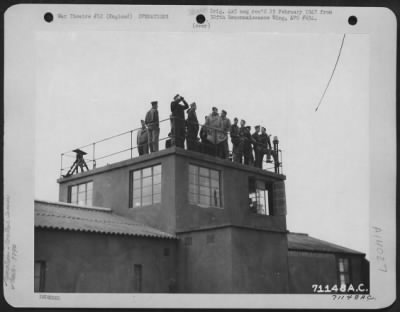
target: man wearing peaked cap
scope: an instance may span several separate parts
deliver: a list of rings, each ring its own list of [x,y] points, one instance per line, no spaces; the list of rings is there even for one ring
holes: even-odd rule
[[[188,150],[199,150],[198,145],[198,139],[199,125],[196,112],[197,106],[195,102],[193,102],[190,106],[190,107],[187,111],[188,116],[186,120],[187,136],[187,146]]]
[[[148,132],[148,143],[150,151],[151,152],[155,152],[159,150],[159,144],[158,146],[160,128],[159,127],[158,103],[157,101],[156,101],[152,101],[151,103],[152,107],[147,113],[145,119],[145,125],[147,126]]]

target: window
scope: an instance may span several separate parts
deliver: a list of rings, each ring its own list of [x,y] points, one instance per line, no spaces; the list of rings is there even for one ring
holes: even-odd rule
[[[93,183],[92,181],[90,182],[83,183],[76,185],[70,186],[69,193],[69,203],[81,205],[92,206],[93,190]]]
[[[338,258],[339,280],[340,286],[350,284],[350,276],[349,259],[347,258]]]
[[[131,172],[131,200],[130,207],[141,207],[159,203],[161,202],[161,165],[154,166],[137,170]]]
[[[45,262],[43,261],[35,261],[34,270],[34,292],[44,292],[45,272]]]
[[[134,267],[134,291],[137,292],[142,292],[142,265],[140,264],[135,264]]]
[[[220,190],[220,175],[219,171],[193,165],[189,165],[189,202],[193,204],[204,205],[202,206],[222,207],[221,201]]]
[[[263,215],[270,215],[272,208],[272,185],[269,184],[263,181],[257,180],[253,178],[249,178],[249,208],[252,212]]]

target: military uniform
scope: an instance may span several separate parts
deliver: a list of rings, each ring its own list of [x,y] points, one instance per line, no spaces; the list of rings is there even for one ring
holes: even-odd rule
[[[178,146],[184,148],[185,134],[185,119],[184,112],[189,106],[183,98],[179,97],[171,102],[171,122],[172,130],[171,128],[172,141],[172,145]],[[181,100],[183,101],[184,105],[180,105]]]
[[[240,154],[240,138],[239,133],[240,127],[239,129],[238,125],[233,124],[232,126],[231,124],[230,134],[232,145],[232,154],[233,162],[243,163]]]
[[[147,127],[148,131],[148,143],[150,150],[150,152],[155,152],[159,150],[159,134],[160,130],[159,125],[159,117],[157,108],[153,108],[147,112],[145,119],[145,123]],[[157,102],[151,102],[153,103],[151,104],[155,103]]]
[[[197,138],[199,130],[199,126],[196,112],[194,109],[190,108],[187,112],[188,116],[186,121],[187,133],[187,146],[188,150],[198,150],[198,138]]]

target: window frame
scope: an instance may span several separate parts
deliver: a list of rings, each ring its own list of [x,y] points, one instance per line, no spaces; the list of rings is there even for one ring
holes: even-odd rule
[[[337,262],[336,260],[337,266],[337,272],[338,284],[340,288],[343,285],[347,286],[346,287],[350,285],[352,280],[351,267],[351,258],[345,255],[340,255],[338,256],[337,257]],[[341,279],[341,275],[349,277],[348,278],[348,282],[344,284],[342,284]],[[340,267],[340,263],[342,259],[343,261],[343,271],[341,271]],[[347,272],[345,263],[347,260]]]
[[[34,263],[34,292],[45,292],[45,283],[46,265],[46,261],[42,260],[35,260]],[[39,285],[37,290],[36,288],[36,280],[37,276],[36,265],[37,263],[39,266],[38,279],[39,277]]]
[[[257,206],[255,207],[256,211],[250,211],[254,214],[260,216],[274,216],[273,201],[273,182],[260,178],[253,176],[249,176],[248,181],[248,198],[251,199],[250,195],[255,194]],[[263,191],[264,196],[263,197],[263,204],[265,208],[265,213],[259,213],[258,206],[259,208],[260,197],[258,191]],[[258,188],[256,183],[260,183],[264,184],[264,189]],[[252,187],[254,187],[254,192],[252,193],[250,192]],[[249,201],[249,210],[251,210],[250,203]]]
[[[93,188],[94,190],[93,184],[94,186],[93,180],[87,180],[89,181],[82,182],[68,186],[68,195],[67,202],[71,204],[78,205],[82,205],[82,204],[79,203],[79,186],[85,185],[85,189],[84,194],[85,192],[85,197],[84,206],[93,206]],[[90,205],[88,203],[88,184],[92,183],[91,190],[91,192]],[[76,188],[76,202],[72,202],[72,194],[73,188]]]
[[[161,204],[162,198],[162,164],[158,163],[150,166],[138,168],[134,169],[129,172],[129,204],[128,209],[137,209],[150,206],[157,205]],[[134,207],[135,197],[134,199],[135,191],[134,189],[135,185],[135,180],[140,181],[140,187],[136,189],[140,191],[140,205]],[[149,186],[143,186],[143,180],[151,177],[151,194],[147,196],[143,196],[143,188],[149,188]],[[143,197],[151,197],[151,203],[147,203],[143,204]],[[151,169],[150,175],[146,176],[143,175],[143,171],[147,169]],[[154,184],[154,176],[160,176],[160,180],[159,183]],[[154,172],[154,168],[160,166],[160,173],[155,175]],[[139,179],[135,179],[135,172],[141,173]],[[154,191],[154,187],[159,185],[159,192],[155,193]],[[155,201],[154,195],[159,195],[158,201]]]
[[[222,185],[222,171],[219,169],[208,167],[194,163],[189,163],[187,168],[188,168],[187,174],[188,178],[188,200],[189,204],[198,206],[202,208],[211,208],[224,209],[223,201]],[[212,172],[216,172],[218,176],[218,198],[215,198],[212,194],[212,187],[213,181]],[[201,203],[201,188],[207,188],[209,191],[210,197],[209,195],[210,200],[209,204]],[[208,182],[208,185],[203,185],[200,183],[201,177],[202,179],[206,178]],[[200,172],[201,169],[208,171],[208,176],[201,175]],[[190,166],[195,167],[196,173],[195,175],[191,174]],[[191,176],[197,177],[196,183],[191,183]],[[196,187],[196,192],[194,193],[190,191],[191,185]],[[214,204],[215,199],[219,200],[219,206]],[[196,195],[196,201],[192,200],[191,195]],[[203,195],[204,198],[209,196]]]

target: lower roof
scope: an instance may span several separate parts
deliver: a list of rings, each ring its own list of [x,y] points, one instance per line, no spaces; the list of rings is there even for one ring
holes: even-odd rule
[[[287,236],[288,238],[288,250],[299,251],[320,252],[333,253],[352,254],[361,256],[365,254],[358,251],[354,250],[344,247],[322,240],[311,237],[307,234],[299,233],[295,233],[289,232]]]
[[[91,232],[105,234],[127,235],[167,239],[176,239],[176,236],[139,223],[131,219],[115,214],[108,208],[81,206],[58,202],[52,202],[39,200],[35,200],[35,227],[40,228],[68,230],[72,231]]]

